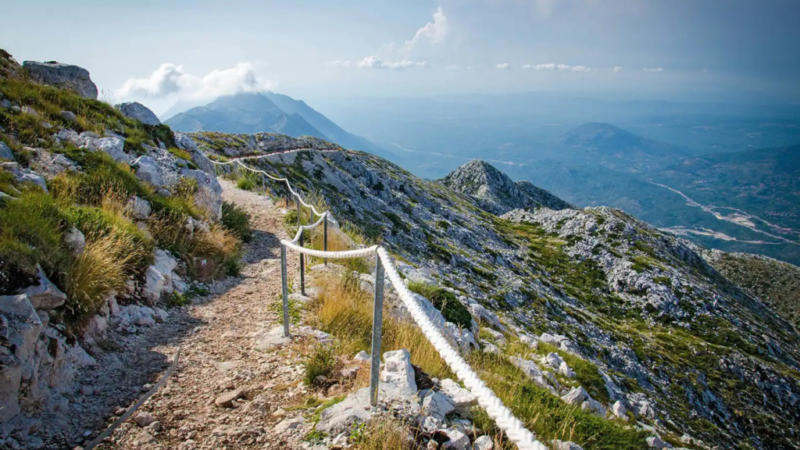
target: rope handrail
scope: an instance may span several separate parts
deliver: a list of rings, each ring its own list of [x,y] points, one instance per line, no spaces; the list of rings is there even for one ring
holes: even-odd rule
[[[364,257],[374,254],[377,256],[376,265],[376,297],[382,294],[383,270],[389,279],[396,292],[417,325],[442,358],[475,397],[479,404],[512,441],[522,450],[549,450],[546,446],[536,440],[534,434],[525,427],[482,380],[478,376],[433,323],[403,282],[388,251],[381,246],[375,245],[361,249],[342,251],[328,251],[312,249],[302,245],[303,231],[315,228],[327,220],[334,220],[329,210],[319,214],[313,206],[306,203],[291,187],[289,180],[284,177],[276,177],[260,170],[253,169],[242,163],[241,158],[223,163],[213,162],[218,165],[236,163],[248,170],[262,174],[275,181],[284,182],[289,190],[301,204],[312,209],[314,214],[321,218],[311,225],[300,225],[293,240],[281,240],[282,249],[282,280],[284,287],[284,329],[288,336],[288,301],[285,260],[285,247],[302,254],[320,258],[345,259]],[[260,155],[255,157],[245,157],[249,159],[264,157],[271,155]],[[382,308],[382,298],[380,304],[376,301],[376,308]]]

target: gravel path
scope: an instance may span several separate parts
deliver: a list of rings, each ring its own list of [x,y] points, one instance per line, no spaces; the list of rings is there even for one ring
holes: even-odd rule
[[[276,305],[281,289],[279,239],[287,237],[282,225],[283,211],[269,200],[254,193],[236,189],[232,183],[222,180],[224,199],[238,204],[250,213],[254,237],[247,247],[241,277],[226,279],[213,284],[211,294],[187,307],[170,310],[170,318],[151,332],[151,336],[140,336],[139,345],[158,355],[160,371],[151,371],[150,382],[158,381],[180,345],[182,349],[180,364],[165,386],[141,407],[134,416],[114,432],[112,442],[105,443],[97,448],[226,449],[256,448],[263,449],[286,449],[301,448],[300,440],[311,427],[301,416],[305,410],[290,407],[300,403],[307,391],[300,382],[303,374],[302,360],[295,344],[256,349],[265,337],[279,338],[267,333],[280,324]],[[136,352],[130,352],[125,365],[135,372],[137,368]],[[298,256],[289,256],[289,274],[297,274]],[[147,390],[133,383],[132,389]]]

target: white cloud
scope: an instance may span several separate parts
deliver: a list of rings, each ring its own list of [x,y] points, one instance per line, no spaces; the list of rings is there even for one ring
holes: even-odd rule
[[[275,84],[257,74],[253,65],[249,63],[239,63],[231,69],[214,70],[201,77],[193,74],[187,73],[182,66],[170,63],[164,63],[147,78],[130,78],[118,89],[114,91],[114,96],[119,99],[142,98],[164,98],[172,95],[191,100],[200,100],[211,99],[221,96],[234,94],[238,92],[263,92],[274,88]]]
[[[665,69],[658,67],[660,68],[643,68],[643,71],[648,72],[661,72]]]
[[[433,22],[427,22],[422,28],[418,29],[413,38],[406,41],[402,51],[406,54],[413,50],[419,43],[426,42],[432,44],[438,44],[444,40],[448,33],[448,20],[440,6],[433,15]]]
[[[522,68],[528,70],[545,71],[543,70],[560,71],[588,72],[594,70],[590,68],[582,65],[575,65],[575,66],[564,64],[547,63],[545,64],[539,64],[535,65],[529,64],[523,65]]]
[[[508,63],[500,63],[495,66],[498,69],[505,70],[509,70],[510,68],[510,64]]]
[[[613,69],[614,72],[617,73],[621,72],[624,69],[620,66],[615,66]]]
[[[425,61],[419,61],[403,60],[392,62],[384,61],[376,56],[372,55],[362,59],[357,63],[357,67],[361,68],[382,69],[388,69],[397,70],[417,68],[427,68],[431,66]]]

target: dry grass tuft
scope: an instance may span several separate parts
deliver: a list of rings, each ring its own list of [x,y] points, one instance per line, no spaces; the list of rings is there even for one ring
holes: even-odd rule
[[[408,450],[414,448],[414,442],[409,434],[408,429],[399,421],[395,418],[390,416],[384,417],[376,417],[354,433],[354,438],[355,444],[353,448],[357,450]]]
[[[129,235],[108,233],[104,235],[90,236],[83,252],[73,260],[68,270],[65,287],[68,298],[67,306],[71,313],[77,316],[96,312],[110,293],[122,289],[130,274],[135,268],[136,261],[146,256],[140,252],[140,248]]]
[[[360,290],[358,280],[346,275],[342,277],[328,276],[321,277],[319,283],[321,294],[310,306],[311,315],[319,327],[335,336],[341,343],[340,349],[343,354],[353,354],[361,350],[371,351],[373,300],[371,295]],[[385,310],[382,343],[382,352],[406,348],[411,354],[412,362],[420,367],[431,376],[442,378],[452,378],[453,376],[446,363],[415,324],[391,316]]]

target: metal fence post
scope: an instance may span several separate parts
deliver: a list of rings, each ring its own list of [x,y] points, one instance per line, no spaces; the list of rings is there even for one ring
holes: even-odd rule
[[[305,281],[304,277],[305,267],[305,254],[301,252],[299,255],[300,257],[300,279],[301,289],[300,291],[301,295],[305,296]],[[302,248],[304,244],[304,230],[301,229],[299,240],[299,244]]]
[[[296,208],[297,218],[297,222],[298,228],[301,224],[301,220],[300,216],[301,212],[300,207],[300,198],[298,194],[296,197]]]
[[[290,337],[289,328],[289,316],[288,293],[287,265],[286,250],[285,245],[281,244],[281,268],[282,290],[283,313],[283,317],[284,337]]]
[[[379,375],[381,356],[382,320],[384,283],[384,269],[381,262],[380,257],[376,255],[375,286],[375,291],[373,317],[372,351],[371,358],[370,389],[370,400],[373,407],[377,406],[378,399]]]
[[[325,215],[323,225],[323,233],[324,247],[324,251],[328,252],[328,212],[326,212]],[[328,264],[328,258],[324,258],[324,265],[327,266]]]

